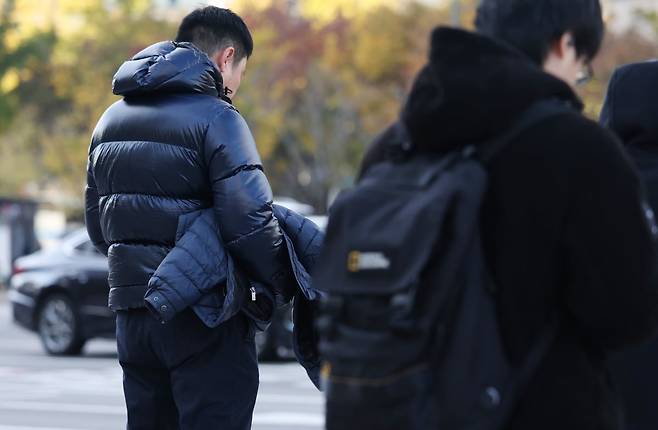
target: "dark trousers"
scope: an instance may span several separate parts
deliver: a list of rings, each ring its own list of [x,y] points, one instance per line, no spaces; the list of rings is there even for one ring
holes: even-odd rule
[[[214,329],[207,328],[190,309],[166,324],[161,324],[145,309],[118,312],[116,325],[119,360],[124,374],[124,392],[128,415],[127,430],[250,430],[258,386],[258,369],[253,330],[242,313]]]

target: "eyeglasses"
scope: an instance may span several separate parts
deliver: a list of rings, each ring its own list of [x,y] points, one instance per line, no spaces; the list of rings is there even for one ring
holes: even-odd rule
[[[581,70],[578,74],[576,78],[576,86],[580,86],[584,85],[588,83],[593,79],[594,75],[594,70],[591,61],[587,61]],[[576,45],[575,42],[572,38],[567,44],[575,49]]]
[[[594,75],[594,70],[591,62],[587,62],[579,73],[576,79],[576,85],[580,86],[584,85],[588,83],[593,79]]]

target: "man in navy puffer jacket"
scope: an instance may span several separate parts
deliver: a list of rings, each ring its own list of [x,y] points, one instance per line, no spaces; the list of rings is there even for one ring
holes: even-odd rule
[[[124,373],[124,390],[128,412],[128,429],[200,429],[249,430],[258,384],[258,371],[252,326],[241,313],[215,328],[205,326],[190,309],[163,325],[144,308],[144,297],[151,277],[174,245],[179,217],[199,209],[213,208],[226,250],[249,279],[264,286],[280,302],[288,302],[294,293],[293,275],[282,232],[272,210],[272,194],[248,126],[227,97],[237,92],[254,43],[248,29],[240,17],[225,9],[208,7],[191,12],[182,22],[175,42],[160,42],[142,51],[120,67],[113,80],[113,92],[124,97],[109,108],[99,121],[91,140],[86,195],[86,223],[92,241],[109,259],[110,307],[117,312],[117,337],[119,357]],[[166,313],[166,303],[159,310]]]

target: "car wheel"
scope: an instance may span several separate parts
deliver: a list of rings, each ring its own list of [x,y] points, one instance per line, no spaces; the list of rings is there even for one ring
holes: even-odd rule
[[[39,309],[37,323],[38,332],[43,346],[47,353],[51,355],[80,355],[85,342],[81,335],[79,323],[75,309],[71,300],[66,295],[60,294],[51,294],[45,298]]]
[[[258,357],[260,361],[278,361],[280,357],[279,358],[275,337],[271,333],[271,331],[268,327],[268,330],[256,333],[255,337],[255,341]]]

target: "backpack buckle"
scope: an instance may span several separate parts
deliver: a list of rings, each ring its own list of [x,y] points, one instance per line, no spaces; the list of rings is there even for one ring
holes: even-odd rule
[[[462,157],[468,159],[473,158],[477,155],[477,150],[475,146],[473,145],[468,145],[462,149]]]
[[[392,296],[389,303],[390,314],[389,325],[392,330],[404,333],[408,333],[413,331],[415,329],[413,319],[409,317],[412,315],[414,302],[412,294],[404,293],[399,293]]]
[[[322,297],[320,301],[320,314],[315,321],[315,326],[319,333],[329,339],[334,331],[335,325],[334,321],[340,318],[344,311],[345,306],[345,302],[344,298],[339,296],[328,295]]]
[[[344,298],[339,296],[333,295],[328,295],[321,298],[320,304],[322,313],[329,314],[333,316],[339,316],[343,311],[345,306],[345,302]]]

